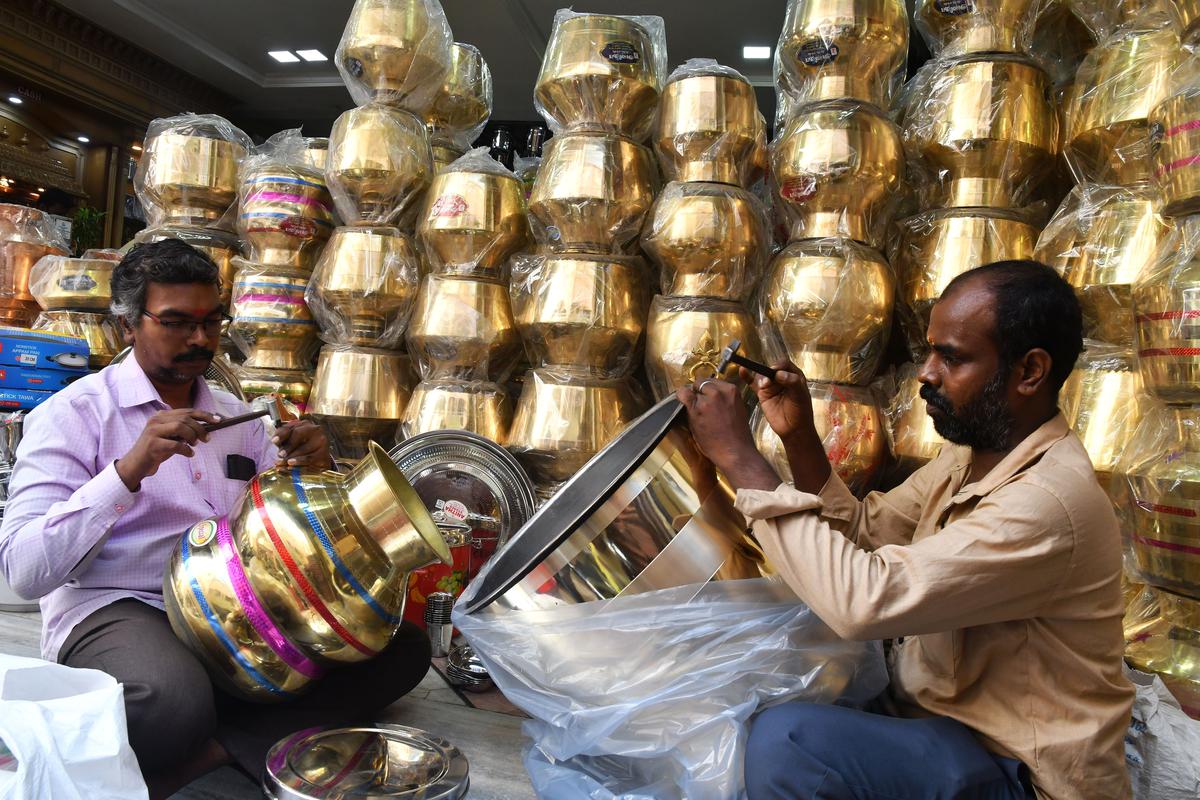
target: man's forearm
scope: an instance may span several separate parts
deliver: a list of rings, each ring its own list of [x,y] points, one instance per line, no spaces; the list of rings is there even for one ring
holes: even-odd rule
[[[782,441],[792,475],[794,485],[798,490],[812,494],[818,494],[829,479],[832,469],[817,431],[814,426],[809,430]]]

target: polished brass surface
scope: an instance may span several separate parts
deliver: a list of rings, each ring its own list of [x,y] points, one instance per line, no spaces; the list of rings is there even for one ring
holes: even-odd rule
[[[232,299],[232,288],[236,270],[233,260],[239,253],[238,241],[236,235],[215,229],[180,225],[167,225],[146,229],[137,235],[136,241],[149,243],[171,238],[184,241],[207,255],[217,265],[221,279],[221,300],[226,309],[230,308]]]
[[[445,24],[435,16],[443,13],[439,4],[418,0],[357,0],[348,19],[338,53],[339,69],[362,87],[366,94],[380,102],[406,106],[423,105],[430,86],[440,85],[450,67],[450,42],[442,40],[443,36],[437,28]]]
[[[432,154],[423,122],[411,114],[379,105],[370,105],[349,110],[337,118],[331,133],[326,179],[341,217],[346,224],[391,224],[398,220],[421,193],[429,186],[433,174]]]
[[[305,272],[285,267],[264,267],[237,259],[235,263],[242,265],[235,278],[232,299],[230,333],[247,357],[245,365],[253,367],[299,370],[308,369],[317,340],[317,329],[303,296],[309,279]]]
[[[744,299],[756,283],[771,246],[768,224],[761,203],[747,191],[736,186],[713,183],[669,183],[659,195],[648,215],[641,239],[641,247],[661,268],[663,293],[670,295],[702,296],[730,300]]]
[[[1139,284],[1133,288],[1133,307],[1136,330],[1135,339],[1138,350],[1137,366],[1147,391],[1168,403],[1192,404],[1200,402],[1200,259],[1193,259],[1167,281]]]
[[[423,278],[407,333],[408,349],[420,366],[422,378],[449,378],[473,380],[503,381],[515,366],[521,347],[507,286],[497,281],[451,276],[429,275]]]
[[[1140,377],[1133,367],[1132,352],[1114,349],[1100,358],[1082,358],[1060,391],[1059,406],[1089,454],[1101,485],[1107,490],[1118,461],[1127,448],[1149,404],[1149,398],[1143,394]]]
[[[52,232],[50,220],[43,212],[28,207],[8,204],[0,204],[0,309],[8,311],[11,317],[24,321],[19,323],[23,328],[36,316],[38,309],[35,299],[30,292],[29,279],[33,266],[43,257],[49,255],[68,256],[66,250],[61,247],[59,242],[51,237]]]
[[[450,552],[419,497],[381,448],[375,445],[349,474],[295,469],[272,469],[253,479],[227,518],[199,522],[182,535],[173,553],[164,578],[164,600],[170,623],[177,636],[198,656],[218,685],[238,696],[261,702],[281,701],[309,688],[327,666],[367,659],[385,647],[401,621],[408,572],[434,562],[450,563]]]
[[[317,257],[334,228],[333,204],[323,175],[315,170],[278,164],[267,164],[248,171],[242,177],[238,229],[246,248],[248,258],[256,263],[293,267],[311,272]]]
[[[895,298],[895,282],[889,264],[877,251],[850,241],[823,239],[794,242],[778,254],[771,266],[762,289],[764,318],[778,331],[790,359],[810,380],[864,385],[874,378],[885,349]]]
[[[390,446],[409,399],[414,381],[408,357],[402,353],[375,349],[340,346],[327,346],[322,348],[309,400],[308,410],[329,434],[337,457],[349,459],[359,458],[367,451],[369,442],[377,441]]]
[[[111,276],[117,262],[105,259],[85,258],[59,258],[46,263],[47,269],[37,290],[36,300],[44,310],[88,310],[107,313],[111,301]]]
[[[778,56],[785,88],[801,102],[838,99],[856,99],[884,108],[890,105],[893,81],[903,71],[908,51],[909,25],[904,0],[802,0],[788,4]]]
[[[401,438],[407,439],[422,433],[441,430],[467,430],[500,444],[506,441],[513,417],[512,403],[506,391],[498,384],[482,382],[465,382],[449,380],[421,381],[413,391],[400,424]]]
[[[757,361],[762,361],[762,350],[752,317],[740,303],[703,298],[667,297],[659,295],[653,299],[647,322],[646,372],[655,399],[662,399],[680,387],[715,375],[719,366],[721,351],[732,338],[742,342],[742,355]],[[735,380],[738,367],[731,364],[721,376],[727,380]]]
[[[323,176],[327,166],[329,146],[329,139],[324,137],[308,137],[304,138],[305,146],[302,159],[304,165],[315,170]]]
[[[434,175],[438,174],[455,161],[464,155],[464,151],[459,150],[453,147],[446,145],[436,143],[432,145],[433,169]]]
[[[748,187],[754,178],[765,145],[754,89],[747,81],[723,74],[688,74],[667,84],[664,89],[654,135],[654,146],[666,181],[708,181]]]
[[[890,473],[899,479],[903,479],[936,457],[945,441],[934,429],[932,417],[927,413],[927,403],[919,397],[920,383],[914,370],[900,381],[899,386],[887,410],[891,446],[896,465]]]
[[[972,0],[968,3],[947,3],[943,0],[918,0],[915,14],[917,21],[929,30],[946,53],[953,55],[973,53],[1017,53],[1026,51],[1033,26],[1033,18],[1039,10],[1037,0]]]
[[[533,369],[526,376],[505,447],[517,458],[537,483],[562,481],[570,478],[645,408],[628,379],[597,378],[583,371],[560,368]]]
[[[32,323],[32,329],[67,334],[86,340],[89,350],[89,367],[94,370],[102,369],[110,364],[115,356],[125,348],[120,329],[115,319],[104,313],[96,313],[80,311],[51,310],[42,312]]]
[[[466,168],[458,170],[442,170],[434,179],[418,216],[417,233],[432,272],[471,274],[487,277],[502,277],[502,269],[511,255],[526,248],[530,241],[523,186],[513,175],[496,172],[478,172]]]
[[[219,221],[237,199],[239,162],[246,156],[246,150],[241,144],[213,136],[168,132],[148,138],[141,158],[146,165],[143,201],[157,209],[156,222],[207,224]]]
[[[237,370],[238,381],[247,402],[264,395],[273,394],[279,395],[294,405],[302,414],[306,411],[314,377],[313,371],[293,371],[242,367]]]
[[[528,205],[535,236],[540,244],[558,252],[619,253],[632,244],[653,201],[656,181],[656,172],[650,151],[628,138],[611,134],[584,132],[554,136],[547,145]]]
[[[772,161],[777,206],[789,226],[790,238],[846,237],[878,248],[882,243],[889,215],[901,185],[905,161],[900,132],[892,122],[868,106],[854,102],[832,101],[809,104],[798,109],[774,146]]]
[[[1195,86],[1189,86],[1186,90],[1166,99],[1152,110],[1149,120],[1154,141],[1151,148],[1156,181],[1163,203],[1163,213],[1171,217],[1200,213],[1200,95]]]
[[[1135,669],[1156,674],[1179,703],[1182,711],[1194,720],[1200,721],[1200,634],[1195,627],[1165,626],[1165,630],[1131,642],[1125,647],[1125,659]]]
[[[424,115],[425,121],[435,136],[442,134],[449,135],[467,133],[486,123],[491,113],[491,77],[487,65],[478,49],[472,45],[455,42],[450,47],[450,70],[440,87],[431,107]]]
[[[565,20],[555,26],[545,52],[535,90],[535,100],[544,114],[563,128],[601,130],[633,136],[639,140],[645,137],[658,101],[662,76],[656,74],[656,61],[650,34],[632,19],[596,14],[582,14]],[[613,53],[614,46],[621,49],[620,57]],[[627,57],[631,51],[637,57]]]
[[[937,189],[930,204],[933,208],[973,206],[1009,207],[1022,205],[1055,161],[1059,142],[1058,115],[1052,98],[1049,76],[1031,60],[1017,55],[969,56],[949,62],[930,76],[925,98],[917,99],[905,122],[905,136],[917,148],[935,180]]]

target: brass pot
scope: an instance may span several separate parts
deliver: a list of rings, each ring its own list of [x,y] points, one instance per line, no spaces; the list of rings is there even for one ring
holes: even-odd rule
[[[740,339],[744,356],[758,361],[762,361],[762,350],[752,317],[740,303],[703,298],[669,297],[658,295],[653,298],[647,322],[646,373],[655,399],[662,399],[681,387],[715,375],[719,364],[721,351],[731,339]],[[738,367],[731,364],[721,377],[734,381]]]
[[[753,87],[742,78],[716,72],[712,74],[689,74],[668,83],[664,89],[654,135],[654,146],[666,180],[691,182],[702,181],[731,184],[746,187],[757,177],[755,173],[765,147],[765,137]]]
[[[514,277],[512,294],[516,321],[533,363],[544,367],[573,366],[611,377],[627,374],[633,367],[649,305],[649,295],[644,265],[641,261],[599,256],[575,255],[554,256],[534,257],[534,266],[529,272]]]
[[[926,402],[919,396],[920,384],[916,370],[912,369],[900,380],[898,388],[889,405],[886,414],[889,425],[889,441],[896,466],[889,472],[894,480],[901,481],[937,456],[945,441],[935,430],[932,417],[928,414]]]
[[[500,385],[494,383],[435,380],[420,382],[413,391],[400,424],[400,438],[405,439],[424,433],[441,430],[465,430],[501,444],[506,440],[512,421],[513,414],[512,405],[507,393]]]
[[[238,255],[238,240],[234,234],[214,229],[179,225],[169,225],[145,229],[137,235],[136,241],[140,243],[150,243],[170,238],[184,241],[205,254],[217,265],[221,279],[221,302],[227,308],[231,307],[233,285],[236,269],[233,259]]]
[[[1168,403],[1189,404],[1200,403],[1200,258],[1194,246],[1200,220],[1189,216],[1177,222],[1185,245],[1176,252],[1167,251],[1175,260],[1167,265],[1169,270],[1149,270],[1133,288],[1133,309],[1138,368],[1147,391]],[[1167,238],[1164,249],[1179,244],[1179,239]]]
[[[648,132],[658,100],[662,79],[651,34],[630,18],[595,14],[579,14],[556,23],[545,52],[535,90],[535,101],[546,120],[565,129],[605,130],[643,140]]]
[[[450,69],[452,37],[439,3],[426,0],[357,0],[350,14],[335,58],[338,69],[357,104],[373,101],[401,107],[420,113],[426,110]]]
[[[908,52],[909,25],[904,0],[800,0],[789,4],[779,44],[778,62],[782,72],[781,83],[799,102],[840,99],[855,99],[886,109],[890,105],[894,79],[903,72]]]
[[[1200,136],[1197,132],[1197,122],[1200,118],[1200,96],[1193,85],[1181,92],[1167,98],[1152,110],[1149,120],[1151,126],[1153,165],[1158,188],[1163,202],[1163,214],[1174,217],[1200,213]]]
[[[411,114],[380,105],[370,105],[351,109],[337,118],[331,133],[326,180],[342,220],[348,225],[363,224],[387,225],[395,223],[430,184],[432,177],[432,154],[423,122]]]
[[[43,256],[55,255],[64,257],[68,255],[50,220],[43,212],[23,206],[0,204],[0,315],[5,323],[27,327],[40,310],[30,290],[30,277],[34,266]]]
[[[189,224],[208,225],[218,222],[237,200],[239,181],[239,163],[248,154],[243,144],[224,138],[220,131],[195,127],[188,133],[170,127],[164,132],[146,139],[139,167],[139,198],[146,207],[152,224]]]
[[[578,370],[553,368],[531,370],[526,376],[505,447],[517,458],[537,483],[565,481],[569,479],[643,411],[644,407],[628,380],[599,378]]]
[[[317,341],[317,329],[303,296],[309,277],[300,271],[284,267],[264,267],[237,259],[235,263],[241,265],[234,282],[230,334],[247,357],[245,364],[251,367],[297,370],[309,369]]]
[[[371,441],[390,445],[410,398],[413,381],[409,358],[402,353],[375,349],[329,345],[322,348],[307,410],[329,435],[336,457],[355,460],[365,454]]]
[[[490,116],[492,107],[492,77],[489,69],[479,50],[472,45],[455,42],[450,46],[450,68],[435,97],[431,107],[424,115],[425,121],[434,137],[445,136],[453,139],[471,134],[486,124]]]
[[[513,315],[507,286],[497,281],[451,276],[429,275],[423,279],[407,333],[408,350],[418,361],[422,379],[445,378],[502,382],[512,370],[521,350],[521,344]]]
[[[603,133],[581,132],[555,136],[548,144],[529,201],[529,212],[534,234],[539,243],[557,252],[619,253],[633,244],[654,198],[656,175],[650,151],[626,137]]]
[[[431,149],[433,161],[433,171],[435,176],[440,173],[451,164],[463,156],[466,152],[446,144],[434,143]]]
[[[780,336],[790,359],[810,380],[864,385],[874,379],[890,333],[896,286],[889,264],[877,251],[851,241],[823,239],[794,242],[776,256],[762,289],[763,316]]]
[[[928,0],[918,0],[915,16],[917,22],[927,33],[934,49],[949,55],[960,55],[972,53],[1022,53],[1028,51],[1038,8],[1036,0]]]
[[[1125,453],[1148,406],[1148,398],[1143,393],[1140,377],[1133,367],[1132,353],[1122,348],[1104,348],[1099,351],[1087,350],[1061,389],[1059,405],[1087,451],[1102,486],[1109,491],[1112,474],[1121,456]]]
[[[306,412],[314,376],[312,371],[294,371],[241,367],[237,369],[238,381],[246,401],[249,402],[258,397],[271,394],[278,395],[294,405],[301,414]]]
[[[809,390],[813,405],[814,422],[832,468],[853,492],[860,498],[870,489],[885,464],[887,456],[887,442],[880,408],[869,388],[827,383],[809,382]],[[771,428],[761,410],[756,409],[752,417],[752,432],[756,445],[784,481],[792,481],[792,475],[782,443]]]
[[[69,310],[107,312],[111,302],[111,275],[117,263],[108,259],[52,257],[41,260],[35,267],[31,276],[31,290],[40,306],[47,310]]]
[[[392,227],[339,227],[335,231],[324,251],[306,293],[312,311],[328,341],[333,343],[388,348],[399,346],[417,289],[419,270],[419,259],[409,237]]]
[[[659,195],[648,215],[641,237],[641,247],[662,270],[662,286],[664,294],[711,297],[729,300],[744,300],[757,282],[771,245],[765,211],[759,200],[745,190],[732,185],[689,182],[668,184]]]
[[[1179,703],[1184,713],[1193,719],[1200,720],[1200,603],[1197,599],[1159,589],[1148,590],[1157,606],[1157,612],[1135,636],[1127,636],[1125,658],[1134,669],[1157,674]]]
[[[773,148],[772,165],[777,206],[789,227],[790,239],[844,237],[877,247],[881,246],[890,214],[904,175],[904,153],[899,129],[882,114],[858,102],[826,101],[799,107]]]
[[[256,263],[292,267],[311,272],[317,257],[334,229],[333,204],[323,176],[314,170],[279,164],[267,164],[244,173],[241,186],[238,230],[245,245],[248,258]]]
[[[932,207],[959,207],[968,206],[1010,207],[1023,205],[1038,181],[1042,179],[1054,163],[1059,143],[1058,116],[1051,94],[1051,83],[1045,72],[1027,57],[1014,55],[990,55],[965,57],[943,65],[930,77],[925,98],[918,100],[906,119],[905,136],[921,154],[927,167],[936,174],[937,190]]]
[[[96,370],[102,369],[110,364],[116,355],[124,349],[123,337],[116,321],[109,314],[78,311],[52,310],[42,312],[32,323],[32,329],[71,335],[86,341],[89,349],[89,368]]]
[[[401,623],[408,572],[435,562],[450,563],[450,551],[419,497],[381,448],[375,446],[349,474],[295,469],[272,469],[252,479],[228,517],[201,521],[189,528],[175,547],[164,577],[164,603],[173,632],[197,655],[217,684],[237,696],[259,702],[282,702],[306,690],[332,665],[369,659],[385,647]]]
[[[522,250],[528,245],[530,236],[522,184],[509,173],[464,170],[443,170],[435,177],[418,216],[417,233],[432,272],[470,274],[485,277],[502,277],[502,269],[511,255]]]

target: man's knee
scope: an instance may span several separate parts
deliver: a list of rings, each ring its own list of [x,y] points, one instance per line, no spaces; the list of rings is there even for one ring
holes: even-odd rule
[[[143,772],[153,772],[170,766],[188,757],[216,731],[217,721],[211,682],[201,666],[193,661],[175,664],[171,670],[152,675],[142,675],[124,680],[123,685],[130,742]]]

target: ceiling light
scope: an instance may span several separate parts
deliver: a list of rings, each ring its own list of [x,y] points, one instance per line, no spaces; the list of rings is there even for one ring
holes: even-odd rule
[[[312,49],[307,49],[305,50],[297,50],[297,54],[307,62],[323,62],[329,59],[320,50]]]
[[[90,139],[86,136],[78,136],[77,141],[85,144],[90,142]]]
[[[743,58],[747,60],[765,60],[771,58],[771,47],[767,46],[744,46],[743,51]]]
[[[136,143],[132,145],[131,144],[131,149],[136,152],[141,152],[143,149],[141,145]]]
[[[42,193],[46,190],[42,187],[38,187],[37,190],[38,193]]]
[[[20,105],[24,102],[19,96],[11,95],[7,98],[9,103],[16,105]]]
[[[289,50],[284,50],[280,51],[269,51],[267,54],[280,63],[294,63],[299,62],[299,58]]]

